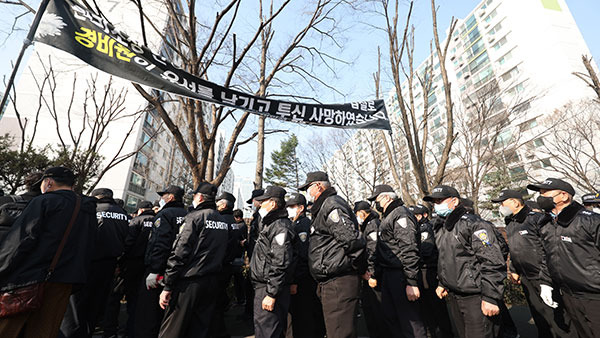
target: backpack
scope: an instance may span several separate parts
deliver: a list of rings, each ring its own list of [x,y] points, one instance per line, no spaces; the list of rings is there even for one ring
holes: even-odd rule
[[[22,196],[14,195],[8,195],[14,201],[0,205],[0,226],[5,227],[11,227],[14,223],[17,218],[21,215],[28,203]]]

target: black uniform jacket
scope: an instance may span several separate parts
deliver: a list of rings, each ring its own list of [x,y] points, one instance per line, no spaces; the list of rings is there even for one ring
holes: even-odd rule
[[[436,244],[439,251],[438,266],[438,278],[441,285],[450,291],[460,295],[468,295],[481,294],[483,300],[495,304],[502,300],[504,289],[504,281],[506,277],[506,262],[504,258],[492,224],[482,219],[477,215],[467,214],[465,207],[459,206],[442,222],[438,222],[436,231]]]
[[[313,233],[311,234],[309,246],[309,266],[311,273],[316,280],[322,282],[341,276],[353,274],[364,274],[367,267],[366,241],[359,231],[355,215],[346,201],[336,193],[335,189],[329,187],[319,196],[311,208]]]
[[[378,213],[371,211],[367,218],[363,222],[363,235],[366,241],[367,258],[368,266],[368,271],[373,275],[378,275],[380,271],[380,267],[377,262],[377,242],[379,235],[379,230],[381,221]]]
[[[6,236],[0,244],[0,289],[9,290],[16,287],[42,281],[45,277],[48,269],[62,239],[75,207],[76,196],[74,192],[69,190],[59,190],[52,192],[48,192],[31,200],[21,215],[15,222]],[[94,245],[97,227],[96,212],[96,199],[82,196],[81,207],[66,244],[54,272],[49,281],[58,283],[79,284],[86,283],[94,249]]]
[[[423,268],[433,269],[437,269],[438,253],[435,241],[435,235],[434,231],[433,226],[428,220],[422,220],[419,225],[420,239],[419,251]]]
[[[403,271],[407,283],[413,286],[417,286],[420,270],[420,260],[418,247],[420,239],[417,222],[414,216],[407,208],[402,205],[402,201],[398,199],[389,204],[384,212],[382,221],[379,228],[379,238],[377,242],[377,254],[378,264],[385,269],[398,269]]]
[[[295,234],[292,227],[292,223],[288,218],[288,214],[285,208],[272,210],[262,220],[260,228],[261,230],[257,239],[250,265],[251,279],[256,288],[266,286],[266,293],[271,297],[275,298],[292,283],[295,257],[294,254],[294,248]]]
[[[506,230],[510,252],[510,270],[530,280],[548,285],[552,285],[546,261],[546,256],[540,231],[552,219],[549,215],[532,211],[529,207],[525,206],[517,214],[505,218],[506,226]]]
[[[150,232],[153,226],[153,220],[155,216],[154,212],[151,210],[147,210],[138,216],[134,217],[130,222],[127,236],[125,241],[124,256],[125,259],[141,259],[143,260]]]
[[[127,235],[129,222],[127,213],[111,198],[102,198],[97,201],[96,216],[98,222],[98,226],[94,256],[93,260],[110,259],[115,259],[119,257],[123,254],[124,250],[125,239]]]
[[[171,290],[179,279],[184,278],[200,277],[219,272],[226,253],[226,249],[229,233],[229,225],[217,210],[214,201],[207,201],[202,203],[186,216],[185,220],[178,230],[178,234],[174,243],[172,252],[168,260],[164,280],[166,290]]]
[[[169,256],[176,236],[180,227],[183,223],[187,212],[182,202],[173,201],[164,205],[162,209],[158,212],[153,221],[153,226],[151,230],[145,255],[145,264],[149,273],[155,273],[160,274],[164,273]]]
[[[542,235],[548,259],[548,267],[553,280],[565,291],[588,298],[600,299],[600,214],[586,210],[582,205],[573,201],[569,206],[563,209],[553,221],[542,228]]]
[[[308,262],[308,258],[310,234],[311,223],[310,219],[306,217],[305,213],[302,213],[297,220],[293,222],[293,229],[296,236],[295,247],[295,251],[297,254],[297,258],[295,266],[294,282],[305,280],[308,278],[313,279],[309,271]]]

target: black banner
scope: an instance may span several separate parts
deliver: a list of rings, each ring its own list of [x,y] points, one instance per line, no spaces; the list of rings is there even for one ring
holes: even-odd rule
[[[195,76],[175,66],[164,57],[153,53],[147,48],[133,41],[124,33],[116,29],[102,17],[71,0],[52,0],[42,18],[35,40],[65,51],[100,70],[127,80],[172,93],[250,112],[286,121],[328,127],[367,129],[391,129],[383,99],[378,100],[338,104],[308,104],[267,99],[223,87]]]

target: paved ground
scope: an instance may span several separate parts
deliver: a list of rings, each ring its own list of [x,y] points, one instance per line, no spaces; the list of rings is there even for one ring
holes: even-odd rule
[[[251,322],[243,319],[243,307],[237,306],[233,306],[226,314],[226,322],[229,331],[232,337],[239,338],[245,337],[248,338],[253,337],[253,330]],[[515,306],[509,309],[509,310],[514,321],[518,329],[520,335],[524,338],[533,337],[537,337],[537,331],[535,327],[532,323],[531,316],[529,310],[526,306]],[[368,337],[368,333],[363,318],[359,314],[358,329],[358,333],[359,337]],[[121,320],[125,321],[126,316],[124,310],[125,306],[122,306],[122,313]],[[101,338],[101,335],[95,335],[94,338]]]

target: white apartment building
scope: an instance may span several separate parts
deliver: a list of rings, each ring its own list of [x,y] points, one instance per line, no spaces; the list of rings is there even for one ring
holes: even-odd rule
[[[544,145],[544,119],[568,103],[588,98],[595,94],[572,72],[586,72],[580,60],[583,54],[591,54],[564,0],[482,0],[465,18],[458,21],[450,42],[446,64],[454,105],[454,118],[467,118],[472,108],[472,98],[495,83],[498,89],[499,102],[496,116],[509,113],[519,104],[518,114],[496,139],[501,143],[510,143],[519,134],[516,156],[511,156],[507,168],[514,180],[513,185],[522,186],[523,173],[541,180],[553,174],[549,170],[552,158],[545,158],[539,151]],[[418,123],[423,119],[423,95],[427,95],[429,128],[429,133],[426,162],[434,170],[443,148],[446,133],[444,84],[441,77],[437,55],[431,55],[415,69],[415,74],[423,74],[428,64],[433,68],[431,90],[424,94],[420,85],[413,86],[416,112]],[[393,88],[386,99],[389,115],[395,126],[399,126],[400,112],[395,90]],[[403,170],[411,170],[408,152],[396,143],[397,156]],[[461,165],[455,154],[451,154],[447,170],[458,169]],[[356,183],[355,190],[358,195],[364,195],[364,187]],[[395,127],[393,132],[399,140],[403,139],[402,131]],[[408,81],[404,81],[402,87],[403,94],[408,92]],[[357,139],[350,139],[348,147],[355,147]],[[389,178],[381,181],[389,184],[394,182]],[[340,157],[337,153],[332,162],[338,162]],[[389,165],[385,160],[383,163],[389,172]],[[414,83],[419,83],[415,76]],[[361,137],[359,132],[355,138]],[[412,190],[416,194],[416,186]]]

